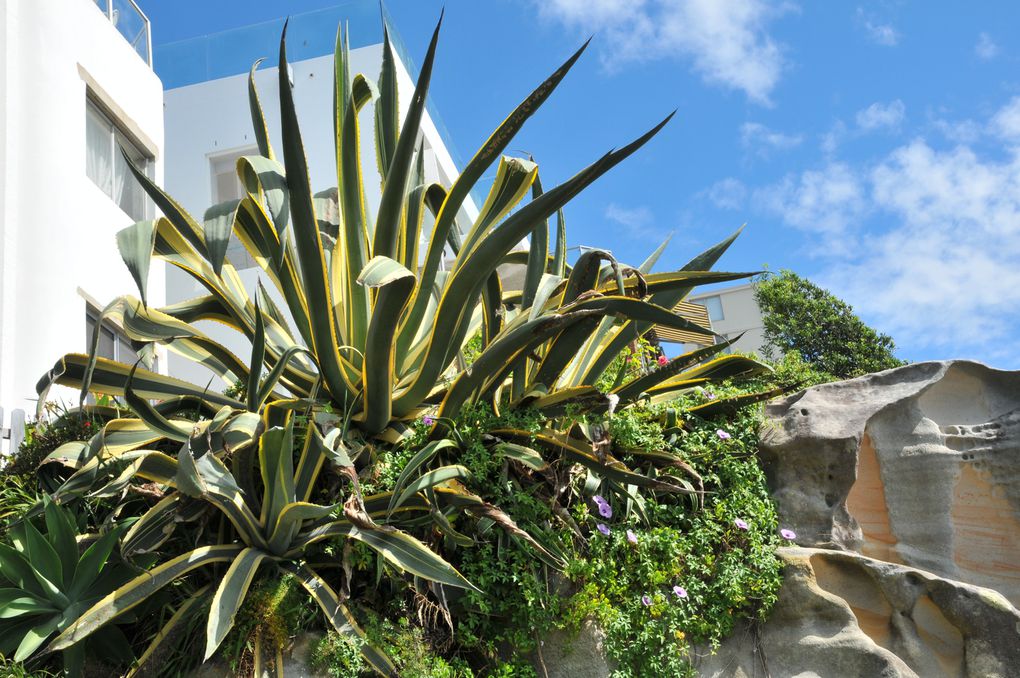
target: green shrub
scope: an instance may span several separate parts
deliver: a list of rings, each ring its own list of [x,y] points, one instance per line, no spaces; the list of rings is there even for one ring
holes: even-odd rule
[[[691,641],[715,646],[731,632],[735,619],[764,617],[775,601],[781,580],[779,563],[773,552],[780,542],[776,514],[755,455],[760,415],[746,410],[732,422],[702,421],[693,425],[676,448],[700,474],[705,484],[705,508],[695,511],[689,503],[654,499],[645,502],[648,524],[634,519],[615,521],[589,515],[587,507],[577,512],[579,520],[604,522],[610,529],[609,536],[593,531],[586,557],[574,560],[567,574],[580,588],[569,603],[569,627],[576,630],[586,619],[594,619],[607,631],[606,654],[620,665],[614,676],[641,678],[695,676],[686,649]],[[625,413],[617,427],[627,432],[636,424],[647,427],[647,413]],[[727,440],[719,437],[720,430],[731,436]]]
[[[314,646],[311,655],[311,666],[318,671],[323,672],[331,678],[358,678],[369,668],[363,659],[358,642],[350,636],[331,631]]]
[[[314,608],[308,605],[300,584],[293,575],[286,574],[281,577],[264,579],[253,586],[237,614],[237,620],[232,630],[224,641],[222,653],[230,662],[236,676],[248,675],[260,650],[271,658],[288,649],[292,638],[304,629],[311,626],[316,617]]]
[[[26,426],[24,439],[16,452],[3,470],[4,476],[33,476],[44,458],[66,442],[87,440],[100,430],[105,422],[102,418],[92,416],[75,411],[64,413],[51,422],[37,421],[29,422]]]

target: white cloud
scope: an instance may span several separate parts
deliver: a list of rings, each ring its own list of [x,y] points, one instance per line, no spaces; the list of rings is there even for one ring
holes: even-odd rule
[[[938,152],[921,139],[895,150],[871,171],[871,196],[875,205],[893,225],[888,231],[867,241],[857,257],[830,270],[828,282],[846,294],[848,300],[897,338],[900,344],[946,349],[959,356],[1001,342],[1015,341],[1016,309],[1020,308],[1020,155],[1002,162],[983,158],[964,146]]]
[[[981,125],[971,119],[957,120],[953,121],[942,118],[936,118],[932,120],[932,126],[947,139],[955,143],[968,144],[976,142],[981,136],[983,131]]]
[[[717,0],[538,0],[536,4],[542,16],[588,32],[597,32],[605,47],[603,59],[608,67],[617,67],[628,62],[667,58],[690,60],[694,70],[707,82],[742,91],[751,99],[762,104],[769,104],[769,96],[779,80],[784,64],[782,50],[767,32],[769,21],[788,8],[774,6],[763,0],[730,0],[724,3]]]
[[[847,132],[845,123],[841,120],[837,120],[832,126],[829,131],[821,135],[820,147],[823,152],[828,155],[833,155],[838,148]]]
[[[712,185],[705,193],[711,202],[721,209],[734,210],[740,209],[743,206],[747,196],[747,189],[743,183],[735,178],[730,177],[721,180]]]
[[[773,150],[787,150],[800,145],[803,140],[803,135],[793,135],[775,131],[759,123],[747,122],[740,127],[740,136],[742,145],[747,149],[756,151],[759,155],[766,156]]]
[[[974,49],[976,55],[981,59],[986,61],[993,59],[998,55],[1000,50],[998,46],[987,32],[980,33]]]
[[[1014,97],[993,116],[990,127],[993,133],[1002,138],[1011,141],[1020,142],[1020,96]]]
[[[856,238],[853,227],[866,211],[865,189],[861,179],[846,163],[829,163],[821,170],[806,171],[797,176],[791,174],[778,184],[757,190],[754,195],[755,202],[760,208],[780,216],[785,223],[815,235],[823,242],[822,249],[829,254],[845,254],[851,249]]]
[[[606,208],[604,215],[607,219],[622,225],[629,236],[643,238],[660,236],[660,230],[654,225],[654,215],[648,207],[642,206],[630,208],[611,203]]]
[[[891,24],[879,22],[863,10],[863,8],[858,7],[857,12],[857,17],[871,40],[876,43],[883,46],[894,46],[898,44],[900,38],[900,34]]]
[[[827,262],[818,281],[852,304],[868,322],[891,334],[901,347],[942,351],[952,357],[981,357],[1020,365],[1018,357],[999,350],[1016,342],[1020,304],[1020,147],[1013,147],[1004,160],[997,151],[985,153],[963,144],[941,150],[920,138],[896,148],[878,161],[856,167],[837,162],[787,177],[781,183],[755,191],[756,204],[807,234],[808,251]],[[1020,96],[1002,108],[988,125],[1003,132],[1020,132],[1010,126],[1020,108]]]
[[[901,100],[897,99],[887,104],[876,102],[858,112],[856,116],[856,121],[859,128],[866,131],[871,131],[883,128],[896,128],[903,121],[905,114],[905,105]]]

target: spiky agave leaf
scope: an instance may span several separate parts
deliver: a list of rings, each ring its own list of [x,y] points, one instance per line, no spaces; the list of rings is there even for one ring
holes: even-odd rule
[[[245,385],[245,397],[236,399],[178,379],[96,357],[97,333],[89,356],[67,355],[38,383],[41,394],[54,383],[124,397],[139,419],[114,419],[91,441],[61,448],[50,459],[74,470],[59,494],[69,500],[97,491],[109,496],[136,478],[158,483],[169,492],[137,521],[123,542],[124,555],[162,549],[172,530],[173,514],[187,496],[225,518],[229,537],[240,543],[200,546],[149,571],[85,611],[51,646],[69,647],[159,588],[209,563],[230,563],[210,611],[207,655],[217,648],[258,569],[273,561],[294,572],[337,628],[359,633],[339,594],[300,558],[323,539],[359,539],[397,569],[446,585],[471,587],[448,562],[403,527],[433,526],[458,545],[472,542],[446,518],[451,510],[492,521],[554,568],[563,562],[536,526],[518,526],[505,512],[462,488],[470,472],[457,462],[458,444],[443,438],[438,427],[390,492],[362,498],[347,432],[391,442],[402,438],[408,422],[430,407],[450,421],[466,406],[486,402],[495,410],[534,408],[549,420],[541,435],[499,430],[487,448],[506,463],[541,475],[556,465],[578,466],[626,491],[694,492],[679,479],[640,472],[593,448],[591,441],[556,429],[555,420],[571,409],[599,413],[642,399],[661,400],[696,384],[752,373],[765,367],[746,358],[712,356],[726,345],[703,349],[603,393],[594,386],[616,356],[657,324],[693,331],[713,341],[714,334],[672,310],[695,286],[753,275],[708,272],[737,234],[673,272],[653,273],[665,243],[637,268],[628,267],[604,251],[589,251],[569,267],[563,209],[573,198],[650,140],[670,120],[670,115],[633,141],[606,153],[562,183],[543,190],[534,160],[503,156],[516,133],[550,96],[587,47],[587,42],[522,101],[484,143],[450,187],[427,182],[421,127],[439,35],[437,24],[404,119],[400,121],[395,56],[386,31],[379,87],[362,74],[351,74],[347,36],[338,30],[335,53],[333,111],[337,187],[313,192],[287,69],[286,28],[279,49],[281,145],[273,150],[251,68],[248,95],[259,154],[239,159],[236,169],[246,192],[242,200],[211,207],[200,222],[142,172],[133,173],[165,216],[124,229],[117,243],[142,298],[120,297],[104,311],[138,346],[160,344],[208,368],[225,381]],[[146,277],[153,256],[189,275],[205,292],[198,297],[155,309],[147,306]],[[360,151],[359,111],[375,100],[375,151],[383,198],[375,215],[366,213],[365,182],[376,180]],[[226,251],[234,235],[257,265],[270,292],[251,296]],[[322,469],[331,464],[352,485],[349,501],[311,502]],[[249,365],[193,325],[211,319],[252,343]],[[496,178],[474,221],[463,222],[468,196],[494,164]],[[505,290],[497,269],[510,261],[525,266],[525,285],[519,293]],[[165,402],[204,401],[201,420],[185,424]],[[463,347],[478,332],[484,348],[471,367],[460,361]],[[293,457],[295,411],[308,418],[296,466]],[[366,656],[378,672],[394,672],[385,655],[366,645]],[[171,441],[182,445],[176,458],[152,448]],[[511,252],[524,238],[531,238],[527,253]],[[326,436],[319,429],[324,420],[337,429]]]

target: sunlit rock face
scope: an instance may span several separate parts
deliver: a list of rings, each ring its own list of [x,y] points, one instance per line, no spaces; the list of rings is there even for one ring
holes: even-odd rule
[[[783,523],[795,529],[802,545],[852,550],[880,560],[922,568],[940,576],[998,590],[1015,605],[1020,604],[1020,372],[997,371],[973,362],[951,361],[915,364],[851,380],[815,387],[768,406],[773,425],[762,435],[761,454]]]
[[[939,577],[921,570],[832,549],[784,548],[778,552],[784,564],[784,582],[777,604],[766,624],[754,629],[742,624],[715,654],[697,653],[699,675],[714,678],[786,677],[790,676],[835,677],[931,678],[935,677],[1006,678],[1018,675],[1020,661],[1020,614],[1002,595],[994,591]]]
[[[769,405],[759,451],[780,516],[780,524],[797,532],[797,547],[779,549],[785,575],[777,603],[766,623],[741,623],[717,651],[695,647],[692,655],[700,675],[709,678],[1013,678],[1020,677],[1020,446],[1020,372],[999,371],[968,361],[922,363],[812,388]],[[594,643],[562,675],[606,675],[604,658]]]

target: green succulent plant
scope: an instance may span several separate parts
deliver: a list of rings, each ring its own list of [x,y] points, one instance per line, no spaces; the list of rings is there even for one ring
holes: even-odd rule
[[[196,444],[183,445],[176,459],[155,451],[132,453],[139,462],[135,475],[174,489],[145,513],[124,536],[122,551],[129,555],[157,550],[169,537],[174,521],[190,497],[212,506],[232,525],[238,538],[236,542],[199,546],[140,574],[87,609],[52,643],[51,649],[69,648],[113,619],[145,601],[150,595],[198,568],[217,563],[229,563],[226,573],[214,589],[207,627],[206,660],[214,653],[226,636],[260,566],[273,567],[294,574],[338,631],[364,636],[341,597],[304,557],[311,545],[328,538],[344,537],[364,542],[397,567],[425,579],[453,586],[470,586],[456,570],[420,541],[390,524],[378,524],[372,516],[383,517],[389,497],[369,497],[366,503],[357,493],[346,506],[317,504],[309,501],[326,461],[348,474],[357,487],[355,467],[339,439],[340,428],[322,438],[315,423],[308,423],[296,466],[294,462],[295,435],[293,411],[268,406],[260,425],[261,435],[230,445],[239,479],[224,463],[226,449],[200,450],[196,459]],[[362,642],[362,650],[371,666],[388,675],[394,671],[385,654]],[[259,485],[246,472],[253,460],[262,480]],[[223,409],[217,415],[222,419],[246,415]],[[147,407],[144,402],[134,404],[140,409]]]
[[[450,187],[425,181],[420,131],[439,33],[437,25],[403,122],[398,114],[396,62],[387,34],[378,86],[350,72],[347,39],[337,34],[333,112],[338,188],[312,193],[287,70],[285,28],[279,59],[282,148],[272,149],[251,68],[248,97],[260,154],[237,161],[246,197],[210,208],[200,223],[139,170],[134,175],[165,216],[136,224],[118,233],[118,248],[138,287],[140,298],[122,296],[103,309],[144,353],[157,343],[208,368],[229,384],[244,384],[242,399],[152,371],[96,357],[97,333],[90,354],[65,355],[38,384],[41,396],[55,384],[122,397],[134,416],[112,419],[90,441],[65,444],[46,460],[71,472],[55,496],[65,503],[84,496],[114,498],[135,482],[153,483],[167,492],[137,520],[120,544],[123,554],[160,553],[165,560],[69,619],[50,649],[72,648],[157,590],[203,567],[227,564],[208,615],[206,657],[220,645],[259,567],[271,565],[295,574],[338,632],[355,635],[368,662],[382,674],[395,673],[384,652],[365,643],[346,604],[350,581],[334,586],[307,559],[324,539],[359,540],[426,594],[446,586],[471,587],[438,552],[436,532],[458,547],[469,547],[478,536],[451,519],[461,514],[529,544],[537,558],[556,568],[564,558],[541,534],[551,526],[517,525],[505,511],[466,490],[453,421],[465,407],[483,404],[495,411],[529,410],[547,422],[538,436],[512,429],[492,431],[484,449],[504,458],[522,482],[549,483],[551,467],[584,467],[597,486],[602,480],[620,492],[696,492],[671,454],[650,454],[630,467],[599,448],[598,434],[572,422],[577,413],[608,413],[640,400],[656,402],[699,384],[757,373],[768,368],[743,356],[719,355],[731,341],[707,346],[601,392],[595,385],[620,352],[657,325],[714,335],[671,309],[696,286],[750,276],[709,271],[737,233],[672,272],[652,273],[666,242],[638,267],[622,266],[608,251],[590,250],[568,266],[562,206],[659,132],[669,116],[638,139],[606,154],[562,184],[544,192],[533,160],[502,156],[514,135],[553,91],[583,52],[584,45],[527,97],[492,134]],[[391,490],[363,497],[358,483],[425,415],[429,421],[426,439]],[[153,255],[187,274],[207,290],[202,296],[155,309],[147,304],[146,280]],[[374,219],[367,214],[358,114],[373,99],[381,201]],[[230,236],[238,238],[271,286],[250,295],[226,253]],[[215,320],[247,337],[253,347],[246,362],[194,325],[200,320]],[[172,554],[174,527],[201,516],[220,527],[198,534],[189,550]],[[460,222],[468,194],[494,163],[495,180],[473,223]],[[505,290],[496,269],[507,263],[525,266],[523,290]],[[478,335],[481,349],[468,368],[461,350]],[[512,251],[523,238],[530,238],[529,252]]]
[[[0,622],[0,654],[19,662],[38,656],[39,650],[47,640],[65,630],[87,609],[131,576],[130,571],[111,556],[123,529],[116,528],[100,535],[80,554],[77,536],[77,526],[70,512],[47,499],[44,510],[46,533],[42,534],[30,520],[23,521],[9,530],[6,544],[0,544]],[[91,640],[102,647],[106,656],[129,662],[132,658],[128,644],[118,626],[109,625]],[[85,658],[85,646],[69,644],[62,653],[65,675],[80,676]]]
[[[547,220],[586,187],[649,140],[671,116],[634,141],[608,153],[559,186],[543,192],[534,161],[500,155],[516,133],[548,97],[580,56],[584,46],[533,91],[499,126],[450,187],[424,181],[420,130],[438,37],[437,26],[402,126],[398,120],[395,61],[387,37],[378,89],[363,75],[349,76],[346,41],[337,37],[334,110],[338,189],[312,193],[286,65],[285,41],[280,49],[282,160],[270,144],[252,73],[249,98],[260,155],[240,158],[237,169],[247,195],[241,200],[214,206],[200,223],[140,171],[135,175],[165,216],[131,226],[117,236],[121,254],[139,286],[141,300],[125,295],[103,311],[120,322],[131,339],[140,344],[159,343],[208,367],[228,383],[250,383],[245,403],[207,392],[206,388],[142,369],[135,375],[134,389],[146,399],[193,395],[215,403],[258,411],[264,402],[288,395],[330,403],[364,433],[392,440],[425,408],[437,407],[441,416],[453,417],[463,405],[481,400],[560,411],[569,401],[607,407],[610,400],[592,385],[624,347],[656,324],[713,335],[670,309],[695,286],[745,277],[750,274],[707,272],[734,238],[727,239],[675,272],[651,273],[663,247],[637,268],[622,267],[607,251],[590,250],[568,267],[561,214],[551,257]],[[122,395],[130,367],[93,356],[68,354],[39,382],[40,393],[54,383]],[[674,364],[615,389],[624,404],[645,392],[663,396],[689,386],[690,380],[733,376],[761,367],[745,358],[724,355],[692,375]],[[146,306],[146,277],[153,254],[192,277],[209,293],[159,309]],[[376,101],[375,139],[383,192],[377,214],[370,221],[365,209],[358,113],[373,97]],[[264,293],[261,314],[226,255],[229,236],[234,233],[286,304],[286,313]],[[217,320],[259,345],[250,366],[191,324],[198,320]],[[473,224],[456,223],[469,192],[493,163],[498,164],[493,185]],[[514,261],[527,266],[523,290],[503,291],[496,268]],[[470,370],[459,369],[457,357],[464,344],[480,330],[483,348]],[[529,235],[532,243],[526,257],[512,249]],[[699,363],[726,347],[721,343],[697,355]],[[456,254],[444,271],[441,265],[449,249]],[[422,254],[417,248],[424,235],[429,247]],[[426,213],[431,213],[432,233],[426,232]],[[518,205],[530,190],[532,201]],[[269,375],[259,382],[262,365]]]

